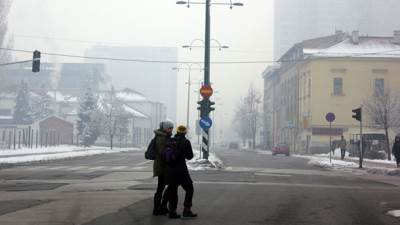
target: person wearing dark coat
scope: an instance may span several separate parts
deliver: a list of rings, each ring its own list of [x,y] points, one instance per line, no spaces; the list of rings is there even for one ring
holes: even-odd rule
[[[193,182],[191,178],[186,164],[186,160],[191,160],[193,157],[193,152],[191,143],[185,136],[188,129],[184,126],[179,126],[177,129],[177,133],[174,138],[177,144],[177,161],[172,165],[166,165],[165,172],[165,176],[166,182],[168,186],[166,193],[168,200],[169,218],[174,219],[182,217],[176,213],[177,206],[178,202],[178,187],[181,186],[185,191],[184,208],[182,216],[187,218],[198,216],[191,211],[193,194],[194,192]]]
[[[165,177],[165,163],[162,159],[162,152],[164,149],[166,144],[172,135],[173,127],[173,123],[169,121],[164,121],[160,123],[160,128],[154,131],[155,135],[155,148],[157,153],[154,161],[153,168],[153,176],[158,177],[158,181],[156,193],[154,195],[154,202],[153,215],[164,215],[168,213],[167,204],[167,197],[164,192],[166,186]]]
[[[400,136],[396,136],[395,139],[395,141],[393,145],[392,152],[394,155],[396,159],[396,162],[397,168],[400,168]]]

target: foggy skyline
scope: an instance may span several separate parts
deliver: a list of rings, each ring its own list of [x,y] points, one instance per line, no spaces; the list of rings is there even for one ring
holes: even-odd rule
[[[189,43],[195,38],[204,38],[204,6],[192,5],[189,9],[172,1],[153,2],[120,0],[112,3],[104,0],[89,1],[67,0],[50,1],[46,0],[14,0],[9,17],[10,31],[14,36],[14,47],[21,49],[38,49],[44,52],[55,52],[79,55],[84,55],[85,50],[97,44],[101,44],[121,46],[157,46],[178,47],[178,61],[203,61],[203,48],[196,48],[191,51],[180,47]],[[229,61],[272,60],[272,1],[257,0],[255,1],[242,1],[245,7],[235,7],[231,10],[226,6],[213,6],[211,13],[211,37],[230,47],[221,51],[212,50],[211,61]],[[225,113],[224,118],[231,117],[236,102],[246,92],[249,85],[253,82],[260,91],[262,87],[261,73],[267,64],[241,64],[215,65],[211,64],[211,80],[214,84],[214,88],[219,92],[219,102],[217,102],[217,113]],[[178,96],[177,123],[183,123],[186,119],[187,71],[179,71],[178,76]],[[41,60],[52,62],[83,62],[79,59],[49,57],[45,56]],[[196,95],[192,95],[192,119],[197,113],[195,103]],[[203,73],[193,72],[193,80],[202,79]],[[20,59],[31,58],[26,54],[14,54]],[[230,119],[223,122],[229,123]]]

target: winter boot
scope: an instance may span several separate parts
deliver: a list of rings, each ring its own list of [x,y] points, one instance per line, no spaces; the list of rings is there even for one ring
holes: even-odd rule
[[[185,218],[193,218],[198,216],[198,215],[194,213],[189,209],[184,208],[186,209],[183,210],[183,215],[181,215]]]
[[[167,216],[171,219],[177,219],[181,218],[181,216],[175,212],[169,212],[169,216]]]
[[[165,215],[168,214],[169,211],[168,210],[166,207],[160,207],[162,208],[154,209],[153,210],[153,215],[157,216],[161,215]]]

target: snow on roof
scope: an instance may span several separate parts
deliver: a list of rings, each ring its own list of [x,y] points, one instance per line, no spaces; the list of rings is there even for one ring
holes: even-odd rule
[[[302,52],[306,55],[321,57],[361,57],[384,58],[400,58],[400,45],[394,44],[391,38],[379,37],[360,37],[358,44],[352,42],[350,37],[341,42],[337,44],[327,48],[323,49],[304,48]]]
[[[131,114],[135,117],[146,118],[146,119],[149,117],[144,114],[140,112],[125,104],[124,103],[123,107],[125,111]]]
[[[116,93],[117,97],[123,99],[121,100],[131,102],[136,101],[147,101],[146,97],[145,97],[142,95],[134,92],[130,92],[122,91]]]
[[[57,102],[66,102],[77,103],[78,101],[78,97],[68,95],[64,95],[60,92],[56,91],[51,91],[47,93],[47,94]]]

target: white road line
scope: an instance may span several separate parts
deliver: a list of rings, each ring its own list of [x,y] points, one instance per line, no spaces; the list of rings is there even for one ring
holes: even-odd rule
[[[280,177],[290,177],[293,175],[287,174],[280,174],[268,173],[256,172],[255,175],[260,176],[265,176]]]
[[[147,168],[142,166],[138,166],[136,167],[130,167],[130,170],[142,170]]]
[[[48,167],[49,170],[63,170],[69,167],[65,166],[56,166],[54,167]]]
[[[142,166],[146,164],[153,162],[149,160],[147,161],[146,161],[136,164],[136,166]]]
[[[105,168],[104,166],[99,166],[97,167],[91,167],[87,169],[89,170],[101,170]]]
[[[251,182],[227,182],[221,181],[223,182],[213,181],[195,181],[195,183],[200,184],[210,184],[231,185],[236,184],[241,185],[262,186],[275,186],[294,187],[315,188],[321,188],[342,189],[347,189],[368,190],[391,190],[399,188],[397,187],[381,187],[369,188],[358,186],[335,185],[313,184],[290,183],[286,183],[284,182],[280,183],[274,182],[255,182],[257,183]]]
[[[117,167],[112,167],[111,170],[123,170],[129,167],[127,166],[115,166]]]
[[[79,166],[75,167],[70,167],[66,169],[68,170],[81,170],[86,169],[89,167],[87,166]]]

